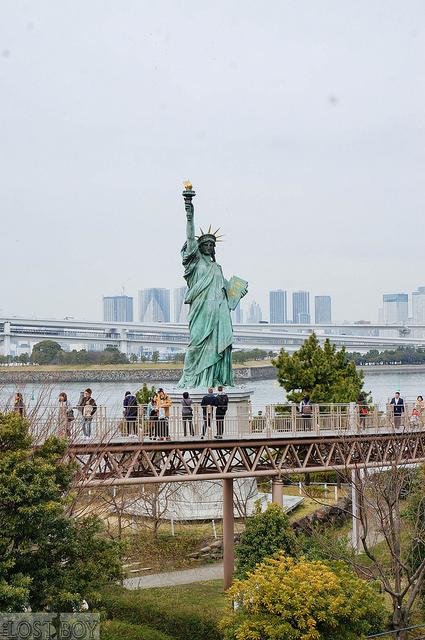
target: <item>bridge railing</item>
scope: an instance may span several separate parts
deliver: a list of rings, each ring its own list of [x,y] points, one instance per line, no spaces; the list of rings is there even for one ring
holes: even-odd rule
[[[166,439],[172,440],[229,438],[266,438],[309,435],[322,436],[338,434],[342,436],[361,433],[400,432],[410,430],[425,429],[425,412],[417,411],[415,405],[406,403],[403,413],[395,414],[393,405],[387,405],[385,412],[372,405],[340,404],[313,404],[310,414],[301,414],[296,404],[267,405],[264,412],[253,413],[249,402],[231,403],[224,419],[217,416],[214,409],[204,410],[197,402],[193,406],[192,419],[182,416],[180,404],[174,404],[158,416],[148,415],[147,407],[141,404],[137,408],[137,415],[127,418],[118,412],[103,406],[98,406],[91,422],[91,439],[98,442],[127,438],[152,441]],[[74,419],[69,421],[66,412],[57,406],[40,405],[27,414],[35,440],[41,441],[53,433],[79,442],[84,438],[83,417],[79,408],[74,408]]]

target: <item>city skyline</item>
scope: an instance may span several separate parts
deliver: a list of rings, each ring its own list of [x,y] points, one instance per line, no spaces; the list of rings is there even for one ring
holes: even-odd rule
[[[337,323],[342,321],[332,317],[333,298],[328,295],[316,295],[310,291],[290,291],[282,289],[269,290],[268,305],[265,312],[263,306],[249,296],[232,313],[232,319],[235,324],[239,324],[262,321],[272,324],[294,324],[305,323],[318,324]],[[425,324],[425,286],[418,286],[416,290],[409,293],[382,293],[383,306],[379,307],[375,318],[366,318],[344,319],[344,321],[358,322],[367,320],[372,323],[397,324],[409,321],[414,324]],[[147,288],[144,292],[154,292],[167,298],[167,302],[161,302],[159,311],[155,317],[160,317],[159,322],[188,323],[188,305],[183,304],[188,287],[185,285],[172,290],[165,288]],[[114,296],[103,296],[103,320],[128,321],[132,311],[124,311],[125,305],[133,304],[133,297],[122,294]],[[139,301],[138,320],[147,312],[141,310],[141,290],[138,294]],[[314,310],[310,306],[310,297],[314,302]],[[106,315],[106,304],[108,304],[109,316]],[[152,322],[152,312],[148,316]],[[119,320],[118,315],[124,319]]]

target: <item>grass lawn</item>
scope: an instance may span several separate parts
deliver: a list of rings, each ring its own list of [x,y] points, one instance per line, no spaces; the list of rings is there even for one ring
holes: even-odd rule
[[[100,635],[100,640],[174,640],[172,637],[164,633],[146,625],[138,624],[133,624],[116,620],[106,620],[101,622]]]
[[[178,640],[220,640],[221,636],[216,626],[223,615],[226,601],[221,580],[205,582],[161,588],[128,591],[119,587],[110,588],[103,593],[102,603],[109,619],[132,625],[142,624],[159,631]],[[122,635],[130,640],[135,640],[138,636]]]
[[[156,540],[150,533],[145,531],[127,538],[128,544],[128,562],[140,562],[142,567],[151,569],[148,571],[143,571],[142,575],[153,573],[196,567],[199,563],[195,563],[189,558],[190,554],[198,551],[213,541],[213,537],[211,533],[211,527],[201,528],[193,528],[189,525],[186,529],[177,531],[174,537],[167,531],[160,531]],[[131,576],[140,574],[135,572]]]
[[[326,497],[310,498],[301,488],[301,494],[297,486],[285,486],[283,488],[283,494],[286,495],[303,497],[304,499],[302,503],[292,511],[288,515],[290,522],[293,522],[313,513],[323,506],[333,505],[336,504],[335,496],[333,487],[329,487]],[[338,490],[338,499],[347,495],[347,491],[344,487]]]
[[[0,367],[0,371],[61,371],[84,370],[102,371],[127,370],[152,370],[175,369],[183,369],[183,363],[179,362],[160,362],[156,363],[148,362],[143,363],[123,364],[96,364],[79,364],[47,365],[42,365],[8,366]],[[241,364],[234,364],[234,368],[245,368],[271,366],[271,360],[266,360],[258,361],[254,360]]]
[[[150,370],[173,369],[182,369],[183,363],[165,362],[160,363],[146,363],[124,364],[74,364],[52,365],[41,365],[13,366],[1,367],[0,371],[54,371],[90,370],[97,371],[110,371],[127,369],[132,370]]]

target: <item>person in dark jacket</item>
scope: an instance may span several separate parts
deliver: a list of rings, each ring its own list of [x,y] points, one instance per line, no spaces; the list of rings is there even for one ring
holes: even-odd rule
[[[393,405],[394,423],[394,427],[400,427],[402,414],[404,413],[404,400],[400,397],[400,392],[396,391],[394,396],[391,400],[390,405]]]
[[[193,408],[192,406],[193,402],[190,397],[188,392],[184,392],[182,398],[181,403],[182,423],[183,421],[184,438],[187,434],[187,432],[192,436],[194,435],[193,422]]]
[[[213,388],[210,387],[207,394],[202,398],[201,405],[203,413],[203,425],[201,439],[203,439],[205,435],[207,428],[211,427],[213,416],[214,407],[216,406],[216,397],[213,392]]]
[[[216,396],[216,421],[217,433],[215,437],[222,440],[224,428],[224,418],[228,408],[229,400],[228,395],[224,391],[222,386],[218,386],[218,392]]]
[[[123,411],[126,422],[127,430],[127,435],[132,436],[136,436],[137,434],[138,403],[136,397],[130,391],[126,391],[123,403],[124,411]]]

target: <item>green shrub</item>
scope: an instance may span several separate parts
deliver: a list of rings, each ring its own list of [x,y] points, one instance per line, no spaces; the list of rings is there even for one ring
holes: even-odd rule
[[[254,514],[247,519],[245,529],[236,548],[236,577],[243,578],[255,569],[256,565],[277,552],[283,550],[289,555],[296,555],[298,550],[297,539],[287,516],[278,505],[272,503],[268,505],[265,511],[261,513],[261,505],[257,502]]]
[[[305,485],[303,488],[306,495],[311,498],[323,498],[325,497],[327,492],[326,492],[324,487],[320,485]]]
[[[119,587],[109,588],[103,592],[102,605],[107,613],[108,617],[133,624],[145,624],[164,633],[168,634],[177,640],[220,640],[222,636],[218,630],[217,625],[224,611],[225,599],[222,589],[221,581],[210,582],[172,587],[128,591]]]
[[[102,640],[173,640],[171,637],[157,630],[145,625],[140,625],[132,624],[115,620],[108,620],[101,623],[100,638]]]

